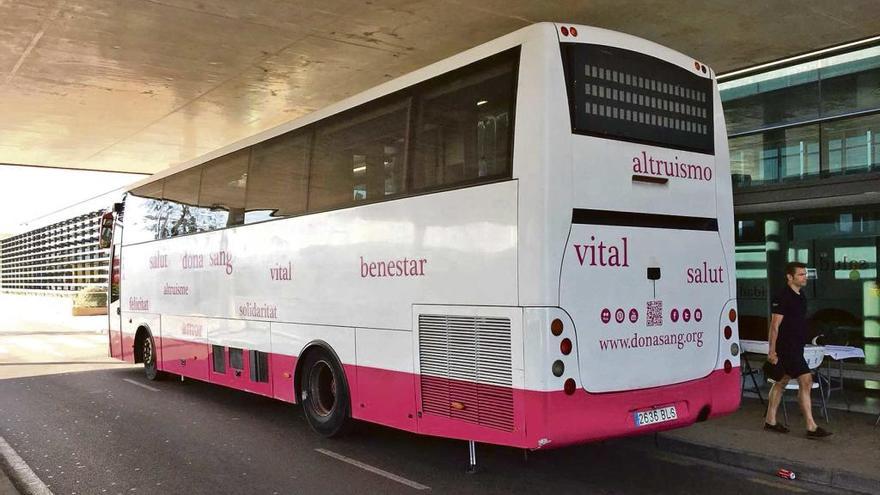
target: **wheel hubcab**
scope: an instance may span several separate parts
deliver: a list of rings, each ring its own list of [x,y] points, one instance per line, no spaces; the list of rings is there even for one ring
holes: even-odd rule
[[[144,341],[143,354],[144,363],[149,366],[153,364],[153,350],[152,341],[147,337]]]
[[[326,361],[319,361],[310,369],[309,384],[309,389],[311,400],[312,409],[318,415],[322,417],[330,416],[336,404],[337,388],[337,382],[333,370]]]

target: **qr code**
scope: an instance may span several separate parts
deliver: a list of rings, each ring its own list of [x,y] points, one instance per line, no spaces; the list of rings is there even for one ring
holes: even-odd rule
[[[662,301],[648,301],[647,306],[647,326],[663,326],[663,308]]]

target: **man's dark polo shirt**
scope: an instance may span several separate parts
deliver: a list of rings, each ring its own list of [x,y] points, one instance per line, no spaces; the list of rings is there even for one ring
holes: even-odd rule
[[[778,355],[795,356],[802,356],[804,347],[807,341],[808,333],[806,317],[807,307],[806,298],[802,290],[799,295],[787,285],[776,294],[771,303],[771,313],[784,316],[777,335],[776,351]]]

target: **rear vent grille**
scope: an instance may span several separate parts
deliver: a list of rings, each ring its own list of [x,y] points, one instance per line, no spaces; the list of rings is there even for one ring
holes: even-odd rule
[[[444,416],[506,431],[512,431],[514,426],[512,380],[510,319],[500,318],[436,315],[419,315],[419,346],[422,405],[423,413]]]

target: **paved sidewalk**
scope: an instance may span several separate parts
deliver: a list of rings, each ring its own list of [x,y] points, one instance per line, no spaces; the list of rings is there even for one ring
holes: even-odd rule
[[[71,316],[72,298],[24,296],[9,294],[0,294],[0,379],[14,378],[127,366],[128,364],[109,357],[108,316]]]
[[[7,334],[38,332],[43,333],[87,333],[106,334],[108,323],[108,316],[84,316],[72,317],[72,311],[73,305],[72,298],[53,296],[30,296],[0,293],[0,335]]]
[[[18,495],[19,493],[11,482],[6,475],[4,471],[0,468],[0,495]]]
[[[688,428],[658,434],[656,438],[658,448],[690,456],[765,473],[775,473],[780,467],[794,471],[799,479],[832,487],[867,493],[880,493],[880,427],[873,426],[877,416],[836,410],[830,411],[831,422],[826,424],[816,408],[814,412],[820,425],[835,433],[830,438],[819,440],[810,440],[805,437],[805,427],[796,403],[788,403],[790,432],[786,434],[766,432],[762,430],[765,408],[758,400],[744,399],[740,410],[729,416],[694,425]]]

